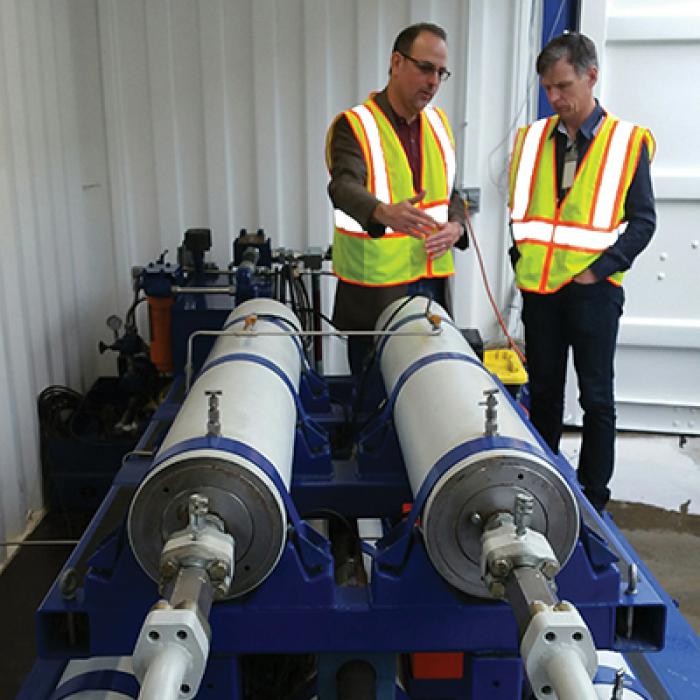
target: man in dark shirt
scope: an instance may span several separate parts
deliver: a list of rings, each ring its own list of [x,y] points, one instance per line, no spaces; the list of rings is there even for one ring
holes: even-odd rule
[[[511,180],[511,219],[519,257],[516,266],[516,280],[523,293],[523,311],[531,400],[531,420],[551,449],[558,453],[562,429],[564,390],[568,352],[571,346],[584,416],[578,478],[588,499],[601,512],[611,496],[608,487],[614,464],[615,416],[613,373],[615,347],[624,298],[620,279],[638,254],[647,246],[655,230],[656,218],[650,175],[650,159],[653,155],[653,139],[647,130],[607,115],[592,95],[599,71],[594,43],[582,34],[569,33],[550,41],[537,59],[537,72],[557,119],[538,122],[520,131],[513,154]],[[556,182],[550,183],[553,169],[548,166],[553,140]],[[526,143],[534,126],[537,143]],[[548,203],[553,194],[557,201]]]
[[[469,244],[464,233],[464,206],[451,181],[447,221],[440,223],[421,207],[425,196],[422,185],[424,178],[421,146],[425,124],[419,117],[435,95],[441,82],[448,78],[446,37],[443,29],[431,24],[419,24],[407,28],[397,36],[391,58],[388,86],[372,98],[395,132],[401,145],[412,174],[415,195],[398,202],[384,201],[370,191],[366,154],[346,115],[340,115],[329,129],[327,153],[331,178],[328,189],[333,206],[358,222],[365,235],[374,239],[383,237],[387,228],[423,240],[425,256],[436,257],[448,254],[453,246],[463,249]],[[433,297],[439,304],[446,305],[445,276],[427,276],[418,279],[376,286],[339,279],[332,321],[342,330],[373,330],[379,315],[389,303],[407,294],[423,293]],[[371,338],[350,336],[348,355],[353,373],[359,372],[372,346]]]

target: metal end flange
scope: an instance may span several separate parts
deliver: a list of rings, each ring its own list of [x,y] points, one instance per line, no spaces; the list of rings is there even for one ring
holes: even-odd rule
[[[530,527],[546,536],[561,565],[570,557],[578,537],[579,517],[577,504],[573,493],[559,472],[543,460],[510,452],[500,454],[476,455],[456,465],[438,481],[426,503],[423,513],[423,532],[428,555],[440,575],[452,585],[465,593],[480,597],[491,597],[480,575],[481,538],[483,525],[493,515],[499,512],[512,512],[517,493],[531,494],[534,499]]]
[[[171,535],[187,526],[189,497],[193,492],[208,497],[209,512],[217,516],[224,522],[226,531],[233,536],[236,546],[235,576],[226,598],[237,597],[255,588],[272,572],[283,551],[286,538],[286,518],[281,499],[272,492],[272,487],[242,460],[204,457],[197,456],[168,464],[152,472],[141,484],[131,504],[128,521],[128,532],[132,549],[138,562],[150,577],[158,581],[160,574],[160,555],[165,543]]]

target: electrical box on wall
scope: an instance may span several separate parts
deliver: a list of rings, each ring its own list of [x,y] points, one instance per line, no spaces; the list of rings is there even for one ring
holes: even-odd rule
[[[481,191],[481,187],[464,187],[457,190],[467,205],[471,213],[475,213],[479,212],[480,207]]]

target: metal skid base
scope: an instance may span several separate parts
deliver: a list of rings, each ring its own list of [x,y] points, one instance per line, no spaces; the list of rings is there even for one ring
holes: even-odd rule
[[[354,390],[347,378],[320,379],[311,375],[304,380],[301,394],[307,415],[300,417],[295,451],[292,499],[301,519],[331,517],[382,519],[385,537],[377,543],[365,542],[362,551],[369,563],[369,582],[338,583],[338,561],[334,561],[333,542],[312,530],[303,520],[291,525],[283,554],[273,573],[254,592],[213,606],[209,619],[212,633],[210,658],[197,698],[237,700],[257,696],[244,681],[249,658],[278,654],[312,658],[312,672],[287,697],[301,700],[319,695],[323,700],[339,697],[339,680],[350,663],[373,676],[375,698],[455,699],[460,698],[518,699],[530,696],[519,653],[518,630],[511,608],[504,603],[466,596],[443,581],[428,559],[419,523],[406,528],[412,517],[405,507],[412,499],[391,422],[360,440],[354,454],[344,439],[348,422],[338,407]],[[116,478],[110,492],[37,613],[39,657],[17,700],[58,700],[80,682],[58,688],[68,661],[79,658],[131,656],[145,614],[159,598],[157,587],[136,562],[128,543],[124,524],[131,497],[152,464],[152,456],[180,406],[183,387],[176,385]],[[653,698],[700,698],[700,642],[609,519],[601,519],[582,499],[583,526],[574,553],[557,579],[559,597],[575,604],[592,633],[597,648],[620,650]],[[115,689],[129,698],[128,677],[106,672],[89,675],[82,688]],[[439,671],[439,658],[415,654],[435,653],[459,653],[449,673]],[[640,573],[635,592],[629,591],[628,572],[634,563]],[[557,465],[572,485],[576,482],[571,468],[560,456]],[[427,662],[428,673],[416,671],[421,663]]]

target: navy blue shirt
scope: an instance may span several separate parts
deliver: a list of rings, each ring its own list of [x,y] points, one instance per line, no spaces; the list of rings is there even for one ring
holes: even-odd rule
[[[627,228],[612,246],[607,249],[588,267],[598,279],[604,279],[616,272],[629,269],[637,255],[649,244],[655,230],[656,223],[655,200],[651,181],[649,156],[646,143],[643,143],[637,168],[626,196],[624,208],[624,217],[627,222]],[[576,140],[578,153],[577,164],[578,169],[606,113],[596,100],[595,108],[576,134]],[[565,193],[561,188],[562,175],[565,153],[569,139],[564,125],[560,120],[551,137],[556,139],[556,156],[558,191],[558,198],[560,202]]]

